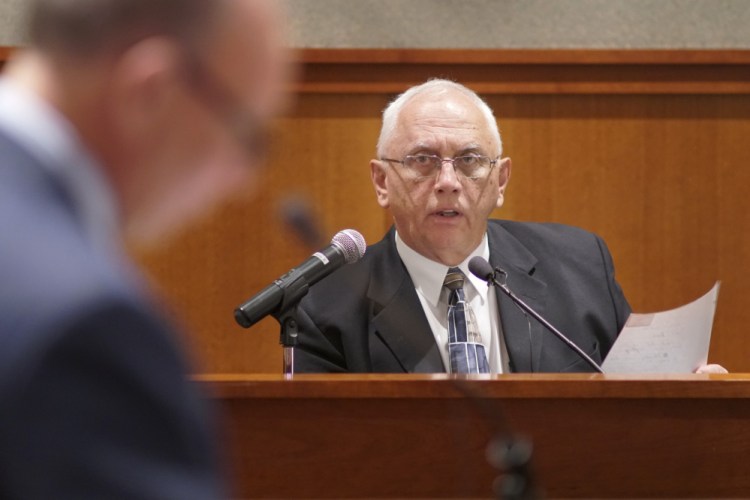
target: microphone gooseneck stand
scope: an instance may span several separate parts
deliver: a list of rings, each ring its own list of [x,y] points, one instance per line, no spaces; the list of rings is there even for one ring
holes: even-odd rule
[[[502,403],[496,403],[487,398],[481,389],[481,384],[476,384],[469,378],[454,378],[455,387],[467,397],[487,425],[490,436],[485,449],[486,462],[499,474],[494,478],[491,487],[493,498],[500,500],[538,500],[544,496],[534,472],[532,462],[533,444],[529,438],[514,431],[508,421],[502,408]]]
[[[498,433],[489,441],[486,452],[488,463],[501,472],[493,484],[493,492],[499,500],[537,500],[542,496],[532,470],[531,462],[533,451],[533,446],[530,440],[521,436],[515,436]]]
[[[483,279],[487,280],[488,284],[494,286],[505,294],[518,306],[524,311],[532,316],[548,330],[575,352],[594,369],[597,373],[605,373],[600,365],[596,362],[574,343],[539,314],[532,308],[515,295],[509,288],[506,283],[507,279],[507,272],[499,268],[488,268],[486,276],[479,276]],[[502,281],[497,278],[497,274],[503,276]],[[488,263],[482,259],[485,265],[489,267]]]
[[[277,310],[271,314],[280,323],[280,343],[283,348],[283,373],[286,378],[291,378],[294,373],[294,349],[297,344],[299,331],[298,312],[299,301],[306,295],[309,289],[309,285],[307,281],[303,276],[300,276],[283,289],[283,298]]]

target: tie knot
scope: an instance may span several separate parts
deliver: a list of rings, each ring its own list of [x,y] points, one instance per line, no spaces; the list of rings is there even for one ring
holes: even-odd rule
[[[449,290],[454,291],[458,289],[463,288],[464,282],[464,275],[459,268],[450,268],[447,273],[444,282],[444,286],[448,288]]]

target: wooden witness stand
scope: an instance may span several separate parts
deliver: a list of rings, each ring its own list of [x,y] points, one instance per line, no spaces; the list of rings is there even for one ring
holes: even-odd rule
[[[387,498],[492,497],[492,482],[501,473],[488,464],[485,451],[490,440],[508,431],[530,438],[534,446],[531,469],[538,485],[547,498],[652,498],[747,497],[750,492],[750,374],[632,377],[593,375],[505,375],[471,379],[440,375],[295,375],[293,381],[270,375],[202,375],[198,380],[224,410],[226,440],[230,446],[237,498]]]

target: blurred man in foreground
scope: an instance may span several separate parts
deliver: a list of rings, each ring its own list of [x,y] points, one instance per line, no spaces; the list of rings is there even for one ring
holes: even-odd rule
[[[295,363],[296,371],[500,373],[511,372],[573,372],[593,370],[585,360],[495,289],[469,271],[469,261],[476,255],[507,272],[507,285],[523,300],[565,334],[594,361],[601,365],[631,311],[614,275],[612,259],[604,241],[594,234],[570,226],[487,219],[494,208],[502,207],[511,172],[511,159],[502,157],[502,141],[491,108],[470,89],[448,80],[433,80],[405,91],[385,109],[376,158],[369,165],[378,203],[391,212],[395,225],[382,241],[368,248],[363,260],[342,269],[316,285],[302,301],[299,342]]]
[[[266,0],[36,0],[31,8],[30,47],[10,60],[0,83],[0,294],[0,498],[152,498],[181,500],[219,498],[224,492],[209,409],[186,377],[189,367],[132,264],[123,255],[121,237],[147,243],[176,228],[248,181],[262,154],[264,126],[280,105],[280,90],[285,76],[277,2]]]

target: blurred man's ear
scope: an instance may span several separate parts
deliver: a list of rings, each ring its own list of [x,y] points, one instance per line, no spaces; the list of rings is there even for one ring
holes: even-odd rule
[[[496,168],[500,169],[498,184],[498,196],[496,204],[497,208],[503,207],[504,199],[504,194],[510,179],[512,163],[510,157],[500,159]]]
[[[138,137],[148,137],[162,129],[161,133],[167,132],[164,128],[175,92],[175,85],[180,83],[183,76],[182,71],[183,51],[174,40],[164,37],[153,37],[139,42],[126,50],[114,63],[111,81],[112,85],[111,98],[115,107],[113,115],[119,131],[132,140]]]
[[[378,203],[382,208],[388,208],[389,204],[388,197],[388,191],[386,179],[385,162],[373,159],[370,162],[371,177],[375,190]]]

